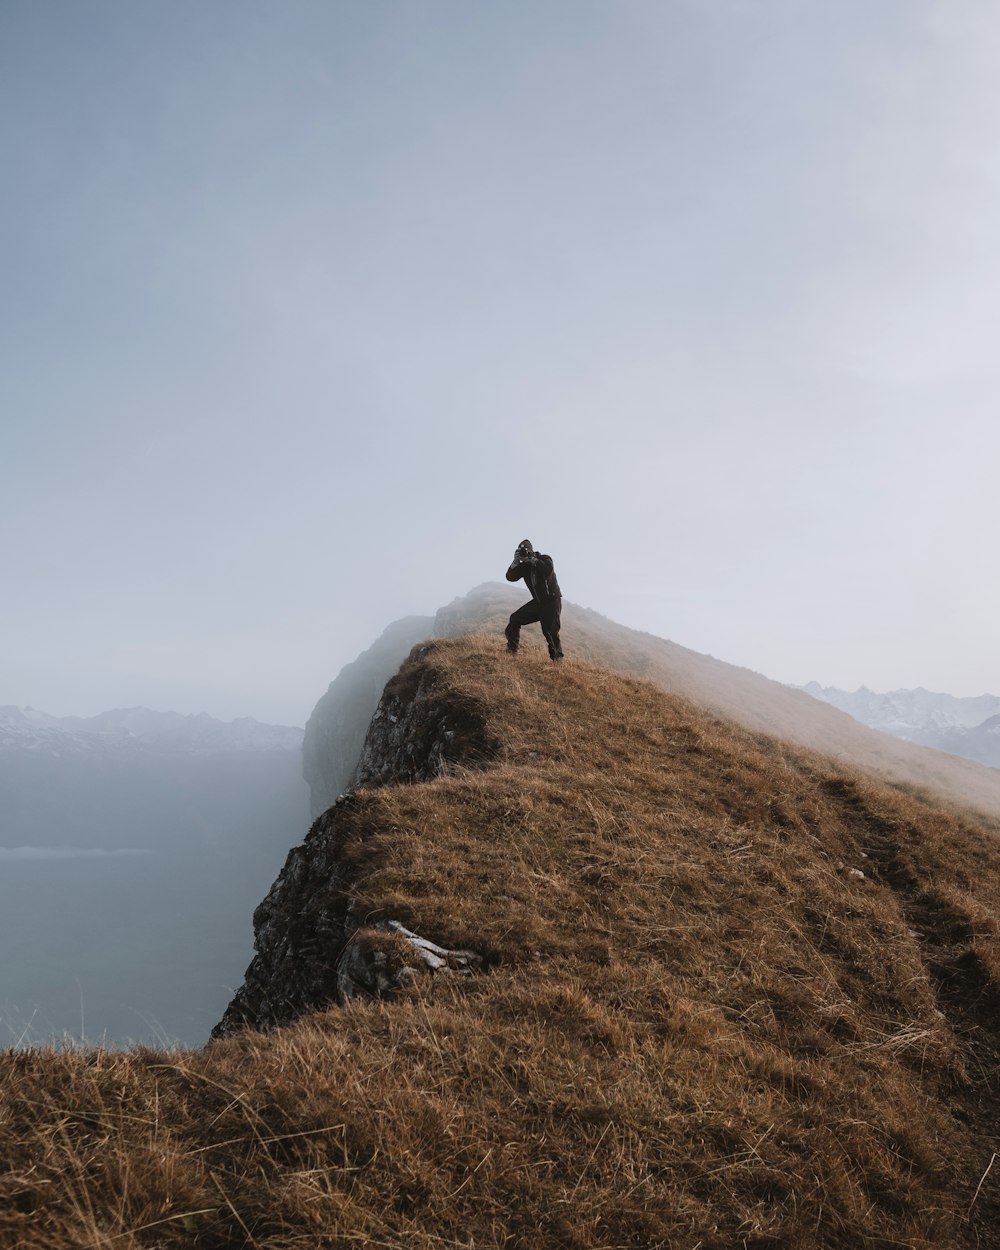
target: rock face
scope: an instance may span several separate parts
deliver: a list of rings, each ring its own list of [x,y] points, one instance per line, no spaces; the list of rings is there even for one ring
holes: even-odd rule
[[[387,685],[370,724],[353,780],[357,786],[426,781],[445,771],[449,763],[488,757],[494,753],[496,745],[490,738],[479,710],[470,702],[459,700],[452,692],[445,698],[438,693],[434,668],[424,669],[414,663],[405,666]],[[414,649],[411,659],[420,661],[433,651],[433,643]]]
[[[391,995],[422,974],[443,972],[466,973],[481,967],[483,959],[473,951],[449,951],[415,934],[390,917],[375,921],[353,914],[350,863],[344,847],[364,836],[366,796],[354,790],[340,796],[313,825],[302,845],[292,848],[277,879],[254,913],[255,954],[240,988],[213,1033],[216,1038],[245,1027],[265,1029],[286,1024],[305,1012],[363,997]],[[431,643],[417,648],[383,692],[363,746],[355,780],[358,788],[428,781],[456,764],[472,765],[495,754],[497,744],[488,733],[483,715],[473,702],[439,693]]]
[[[242,985],[211,1035],[222,1036],[244,1026],[266,1029],[291,1021],[304,1010],[321,1007],[336,1000],[336,963],[347,941],[349,903],[339,865],[338,816],[343,816],[351,801],[345,796],[314,824],[303,844],[291,849],[281,872],[253,915],[255,954]]]

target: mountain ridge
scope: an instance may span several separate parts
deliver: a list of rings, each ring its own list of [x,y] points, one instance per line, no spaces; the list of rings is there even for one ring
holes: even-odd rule
[[[990,716],[1000,713],[1000,697],[987,692],[974,696],[956,696],[946,692],[934,691],[924,687],[901,688],[880,692],[862,684],[853,692],[833,686],[825,686],[814,680],[796,688],[840,706],[839,700],[858,705],[870,704],[877,709],[883,709],[888,717],[913,715],[915,725],[930,724],[942,727],[962,725],[970,729]]]
[[[895,785],[923,787],[950,802],[1000,816],[1000,774],[984,764],[902,739],[866,726],[847,713],[799,689],[662,638],[618,624],[599,613],[565,600],[563,610],[564,647],[568,654],[622,674],[652,681],[668,693],[678,693],[748,728],[828,753]],[[427,617],[416,617],[394,624],[332,683],[307,722],[303,749],[315,817],[321,814],[347,787],[383,684],[404,659]],[[500,638],[509,613],[523,601],[523,593],[504,583],[487,582],[441,607],[421,637],[444,639],[480,632]],[[537,631],[525,630],[524,646],[538,647]],[[365,683],[367,655],[379,657]]]
[[[294,727],[272,725],[246,716],[225,722],[206,713],[188,714],[155,711],[143,706],[107,710],[90,717],[69,716],[57,717],[29,706],[0,705],[0,752],[13,750],[94,752],[158,750],[183,752],[269,750],[298,751],[301,747],[304,730]]]
[[[600,1250],[622,1246],[835,1250],[904,1245],[911,1250],[984,1250],[998,1243],[1000,1189],[989,1165],[1000,1148],[1000,879],[996,825],[710,713],[689,699],[578,658],[552,665],[538,645],[511,659],[494,631],[419,644],[386,686],[350,793],[315,820],[256,913],[256,959],[222,1036],[201,1051],[40,1051],[0,1055],[0,1153],[7,1162],[0,1242],[47,1250],[79,1245],[259,1247],[378,1245],[391,1250],[440,1250],[441,1244],[506,1246],[508,1250]]]
[[[768,1201],[785,1214],[744,1213],[745,1227],[777,1244],[844,1246],[895,1238],[909,1245],[960,1245],[981,1235],[991,1212],[984,1206],[976,1231],[955,1222],[924,1227],[913,1212],[934,1203],[940,1217],[964,1183],[942,1156],[928,1171],[932,1132],[985,1169],[984,1133],[994,1145],[998,1032],[991,1005],[1000,1001],[998,927],[978,886],[1000,889],[995,831],[853,773],[845,765],[718,720],[686,700],[573,659],[551,666],[540,649],[511,661],[500,639],[476,636],[419,644],[387,686],[371,724],[353,789],[315,822],[255,914],[257,954],[215,1037],[237,1042],[245,1029],[307,1026],[315,1012],[368,999],[445,1003],[461,1016],[465,999],[489,1033],[500,1028],[494,1005],[518,984],[521,1004],[565,993],[566,977],[586,1000],[587,1030],[604,1040],[632,1027],[646,994],[667,1005],[681,992],[696,1013],[711,1005],[728,1023],[700,1055],[706,1065],[717,1048],[776,1047],[810,1124],[856,1115],[882,1116],[906,1162],[908,1197],[884,1155],[878,1163],[886,1201],[826,1223],[820,1198],[815,1214],[823,1233],[814,1244],[799,1223],[798,1203],[810,1201],[802,1174],[790,1190],[777,1185],[777,1172],[795,1173],[793,1155],[769,1154]],[[646,1189],[645,1244],[669,1244],[668,1205],[654,1187]],[[820,1174],[829,1164],[817,1142],[796,1145]],[[875,1167],[872,1141],[858,1142],[855,1167]],[[774,1131],[774,1107],[769,1122],[746,1127],[745,1143]],[[902,1116],[924,1116],[924,1127],[904,1133]],[[966,1115],[976,1122],[974,1137],[957,1144]],[[855,1066],[862,1055],[879,1056],[878,1073]],[[849,1114],[853,1079],[868,1090]],[[942,1191],[932,1176],[939,1165],[950,1175]],[[715,1162],[735,1180],[740,1163]],[[783,948],[781,932],[795,932],[795,946]]]

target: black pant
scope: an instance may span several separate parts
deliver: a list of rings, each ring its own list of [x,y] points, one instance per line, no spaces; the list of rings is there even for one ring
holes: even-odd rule
[[[505,633],[509,650],[513,653],[517,652],[521,627],[532,623],[539,622],[548,646],[549,656],[554,660],[561,658],[563,654],[560,643],[561,597],[539,601],[533,600],[511,614]]]

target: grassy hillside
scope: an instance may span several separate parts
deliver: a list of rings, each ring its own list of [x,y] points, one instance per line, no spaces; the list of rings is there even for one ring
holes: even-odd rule
[[[938,750],[913,744],[874,730],[828,704],[753,671],[695,651],[668,640],[623,626],[589,609],[564,602],[562,640],[568,656],[586,660],[613,671],[653,682],[670,693],[680,694],[740,724],[837,757],[850,766],[889,780],[1000,818],[1000,770]],[[488,583],[437,612],[435,635],[451,636],[480,630],[501,635],[510,611],[524,600],[524,593],[498,583]]]
[[[489,973],[427,978],[393,1001],[309,1014],[273,1034],[244,1032],[197,1052],[19,1052],[0,1057],[0,1245],[30,1248],[228,1247],[599,1248],[622,1247],[987,1247],[1000,1245],[1000,1144],[999,870],[995,827],[853,774],[837,763],[719,720],[683,699],[576,659],[554,667],[533,647],[511,661],[493,636],[434,643],[397,679],[398,690],[432,690],[436,708],[453,701],[480,724],[470,738],[493,746],[427,782],[365,789],[314,826],[311,841],[327,837],[335,820],[343,891],[366,921],[390,917],[435,942],[488,955]],[[393,935],[362,931],[390,964],[403,956]],[[316,959],[315,937],[288,915],[289,938]]]

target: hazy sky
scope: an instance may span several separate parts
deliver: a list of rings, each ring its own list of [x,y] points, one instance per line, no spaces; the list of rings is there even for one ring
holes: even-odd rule
[[[504,570],[521,537],[554,554],[565,596],[624,622],[786,681],[1000,693],[996,524],[1000,429],[1000,8],[991,0],[601,0],[286,0],[0,1],[0,700],[66,715],[134,704],[301,724],[328,681],[393,618],[434,609]]]

